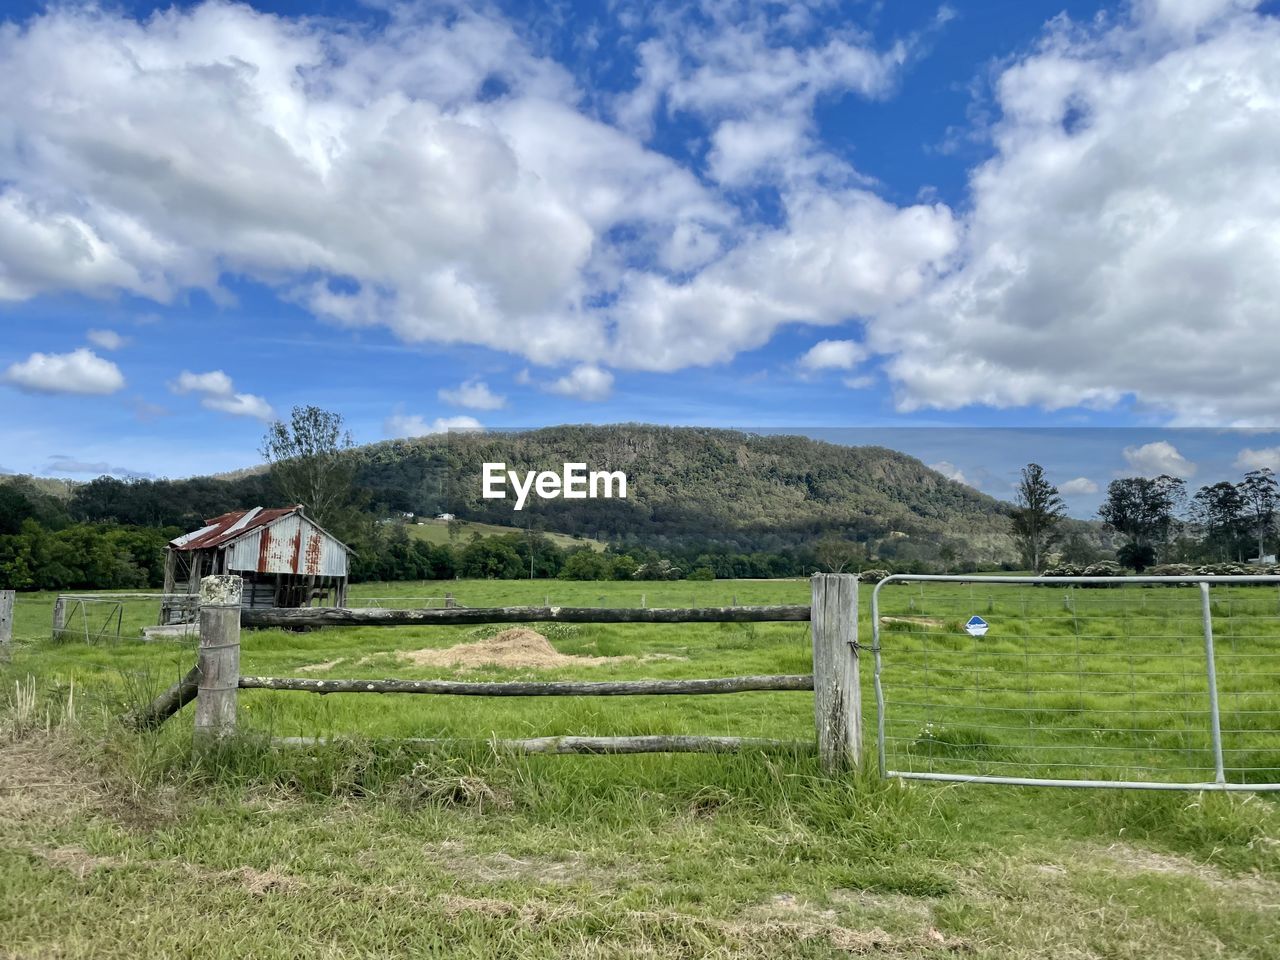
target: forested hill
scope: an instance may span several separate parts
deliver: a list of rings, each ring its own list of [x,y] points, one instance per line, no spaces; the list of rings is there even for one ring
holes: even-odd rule
[[[842,446],[798,436],[758,435],[728,430],[620,425],[616,426],[564,426],[517,433],[454,434],[380,443],[357,449],[359,483],[386,508],[418,514],[449,511],[460,518],[523,526],[532,521],[549,529],[625,544],[676,545],[705,541],[751,550],[771,550],[829,535],[874,544],[906,540],[930,543],[932,555],[950,541],[957,555],[1011,555],[1004,503],[950,480],[913,458],[887,448]],[[513,470],[558,469],[566,462],[585,462],[590,469],[624,470],[630,481],[628,500],[535,501],[517,514],[509,502],[482,499],[480,473],[483,462],[503,462]],[[903,544],[884,553],[915,553]]]
[[[1003,503],[943,477],[916,459],[883,447],[850,447],[794,436],[748,434],[731,430],[619,425],[615,426],[565,426],[515,433],[452,434],[383,442],[352,449],[360,512],[372,519],[408,512],[420,516],[448,512],[465,519],[581,535],[621,545],[686,550],[702,545],[742,552],[774,552],[813,544],[819,538],[832,537],[864,544],[867,559],[999,562],[1015,556]],[[191,529],[228,510],[277,502],[280,497],[267,473],[246,471],[238,475],[155,481],[123,481],[105,477],[73,488],[66,509],[73,520]],[[533,502],[517,514],[508,502],[481,498],[481,463],[505,462],[511,470],[560,469],[565,462],[586,462],[590,469],[625,470],[630,482],[628,499]],[[357,535],[349,523],[338,531],[350,538]]]

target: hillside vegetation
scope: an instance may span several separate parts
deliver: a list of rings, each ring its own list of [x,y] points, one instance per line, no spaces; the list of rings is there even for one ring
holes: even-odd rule
[[[379,443],[342,451],[350,470],[349,501],[323,523],[354,549],[352,579],[450,579],[456,576],[594,579],[657,579],[798,576],[820,569],[881,567],[918,572],[989,569],[1017,560],[1005,504],[944,477],[915,458],[881,447],[849,447],[797,436],[757,435],[730,430],[619,425],[558,427],[513,433],[453,434]],[[122,480],[105,476],[84,484],[51,486],[23,476],[0,479],[0,588],[40,590],[157,586],[164,542],[232,509],[291,503],[272,472],[258,469],[230,475],[173,480]],[[561,470],[566,462],[585,463],[589,470],[624,471],[629,485],[626,499],[532,500],[518,513],[513,501],[482,498],[482,464],[502,463],[514,471]],[[456,527],[403,524],[404,514],[433,518],[442,512],[457,516]]]
[[[942,476],[913,457],[882,447],[849,447],[796,436],[763,436],[728,430],[624,425],[603,427],[567,426],[517,433],[455,434],[385,442],[357,449],[359,483],[390,508],[417,513],[448,511],[469,520],[508,525],[534,515],[546,528],[624,545],[636,543],[658,547],[702,542],[748,550],[775,550],[807,543],[827,533],[864,543],[881,556],[929,558],[949,543],[956,554],[990,562],[1012,557],[1013,547],[1003,517],[1008,505]],[[513,511],[511,501],[486,500],[481,497],[481,464],[500,461],[512,470],[558,469],[566,462],[586,462],[591,470],[625,470],[630,484],[627,499],[530,502],[520,514]]]

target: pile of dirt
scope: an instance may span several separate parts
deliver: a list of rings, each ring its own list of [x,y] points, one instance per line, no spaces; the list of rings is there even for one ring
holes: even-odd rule
[[[592,657],[563,654],[556,650],[544,635],[527,628],[518,627],[505,630],[490,638],[442,649],[430,648],[399,653],[398,658],[420,666],[445,666],[468,670],[490,665],[508,668],[529,668],[540,669],[576,666],[594,666],[634,659],[629,657]]]

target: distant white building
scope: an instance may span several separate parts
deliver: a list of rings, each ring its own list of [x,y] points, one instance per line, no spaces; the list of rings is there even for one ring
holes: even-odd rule
[[[443,521],[452,521],[456,519],[455,515],[451,513],[441,513],[436,516],[436,520]]]
[[[1276,564],[1277,558],[1275,554],[1268,554],[1270,555],[1265,555],[1260,558],[1250,558],[1247,562],[1251,564],[1266,565]]]

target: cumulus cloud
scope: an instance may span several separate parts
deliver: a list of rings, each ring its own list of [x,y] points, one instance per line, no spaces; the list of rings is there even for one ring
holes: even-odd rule
[[[482,424],[471,416],[438,417],[430,421],[420,415],[413,415],[397,412],[386,419],[383,424],[384,434],[393,438],[416,437],[445,433],[451,430],[468,431],[483,430]]]
[[[1193,37],[1197,32],[1231,14],[1255,9],[1261,0],[1137,0],[1135,5],[1141,17],[1153,26],[1181,38]]]
[[[1130,469],[1145,477],[1164,475],[1185,479],[1193,477],[1197,470],[1197,465],[1184,457],[1175,446],[1166,441],[1157,441],[1138,446],[1128,446],[1124,448],[1123,455]]]
[[[474,378],[464,382],[456,388],[443,388],[438,391],[439,398],[447,403],[472,409],[483,410],[493,410],[503,408],[506,403],[506,397],[493,393],[485,382]]]
[[[1106,407],[1129,395],[1183,423],[1243,423],[1273,420],[1280,401],[1280,382],[1272,374],[1280,358],[1280,326],[1274,322],[1274,304],[1280,300],[1280,193],[1275,188],[1275,158],[1280,151],[1280,21],[1226,0],[1153,0],[1138,4],[1129,20],[1084,26],[1057,19],[1035,51],[1005,67],[994,86],[1000,117],[991,131],[995,155],[971,174],[972,204],[956,266],[926,292],[872,320],[868,343],[895,356],[887,364],[903,410],[973,404]]]
[[[164,302],[193,287],[216,292],[224,268],[273,284],[286,296],[336,324],[387,326],[405,341],[469,342],[522,352],[542,364],[596,358],[607,350],[606,320],[587,311],[583,301],[613,270],[604,234],[626,224],[642,258],[687,224],[725,225],[733,216],[690,172],[575,107],[579,95],[565,70],[535,55],[498,19],[467,11],[423,12],[408,6],[394,8],[386,31],[347,31],[333,21],[291,19],[213,0],[188,9],[171,8],[139,21],[118,12],[60,6],[0,34],[0,97],[7,105],[0,151],[0,300],[65,289],[96,294],[124,291]],[[508,94],[490,99],[481,92],[496,77]]]
[[[127,339],[115,331],[103,329],[92,329],[87,332],[86,337],[90,343],[104,350],[111,351],[118,350],[127,343]]]
[[[725,361],[768,342],[784,324],[866,325],[857,340],[878,356],[901,410],[989,406],[1108,407],[1125,400],[1183,423],[1262,423],[1280,409],[1280,327],[1272,319],[1280,294],[1280,194],[1273,185],[1280,140],[1280,22],[1249,0],[1137,0],[1123,13],[1079,24],[1057,17],[1032,49],[1007,61],[995,76],[991,158],[971,172],[963,216],[941,203],[891,204],[867,176],[823,144],[816,114],[825,97],[887,97],[914,57],[912,37],[884,48],[850,25],[833,28],[802,5],[680,4],[666,26],[647,24],[634,88],[602,105],[491,11],[390,4],[387,27],[352,30],[333,20],[289,18],[213,0],[136,19],[113,9],[57,5],[0,35],[0,299],[19,300],[55,290],[171,301],[193,289],[219,296],[224,271],[264,283],[334,325],[385,327],[406,342],[467,342],[522,355],[534,365],[667,371]],[[647,141],[661,117],[692,127],[690,157],[677,162]],[[767,218],[742,198],[762,184],[778,199]]]
[[[857,341],[847,340],[828,340],[820,341],[812,346],[807,352],[800,357],[798,362],[801,368],[810,371],[833,370],[851,370],[867,356],[865,350]]]
[[[1099,490],[1099,485],[1094,481],[1085,477],[1077,477],[1058,485],[1059,493],[1065,496],[1072,496],[1096,494]]]
[[[125,387],[125,378],[117,365],[86,348],[82,348],[66,354],[33,353],[26,360],[15,363],[8,367],[1,380],[25,392],[53,394],[109,395]]]
[[[547,391],[589,402],[603,401],[610,396],[614,382],[613,373],[591,364],[583,364],[574,368],[567,374],[545,386]]]
[[[1270,447],[1268,448],[1245,448],[1240,451],[1234,463],[1235,468],[1247,471],[1267,468],[1280,473],[1280,447]]]
[[[231,378],[220,369],[203,373],[184,371],[169,385],[174,394],[199,394],[201,407],[235,416],[251,417],[266,422],[273,420],[276,414],[270,404],[263,398],[253,394],[236,392]]]
[[[929,468],[941,474],[948,479],[958,483],[969,484],[963,471],[950,461],[943,460],[935,463],[928,464]]]
[[[849,172],[847,166],[819,146],[813,114],[816,102],[825,96],[851,94],[875,99],[888,93],[908,57],[908,44],[902,41],[882,50],[855,27],[817,23],[808,11],[799,6],[746,8],[734,4],[661,5],[657,34],[638,45],[637,87],[616,98],[615,112],[620,124],[643,138],[653,132],[657,112],[695,118],[710,129],[709,175],[721,184],[738,187],[764,176],[783,179],[810,176],[820,172]]]
[[[831,94],[883,95],[906,57],[899,47],[879,51],[853,29],[823,30],[796,11],[752,14],[727,31],[704,23],[669,79],[645,72],[638,85],[706,127],[716,146],[705,170],[691,168],[647,147],[629,123],[610,124],[585,107],[570,73],[536,53],[494,13],[393,5],[386,30],[347,30],[333,21],[292,19],[212,0],[137,20],[116,11],[58,6],[0,34],[0,98],[7,104],[0,158],[0,298],[20,299],[55,290],[132,294],[165,303],[193,288],[217,295],[223,270],[254,278],[335,325],[387,327],[404,341],[469,342],[520,354],[541,365],[569,363],[666,370],[723,361],[767,341],[784,322],[835,324],[915,293],[957,241],[950,212],[939,206],[896,207],[875,197],[864,179],[813,146],[811,114],[819,97]],[[763,174],[779,181],[785,212],[781,222],[759,225],[703,174],[714,168],[729,182]],[[772,133],[751,125],[770,114],[781,118]],[[623,112],[643,120],[643,94]]]

